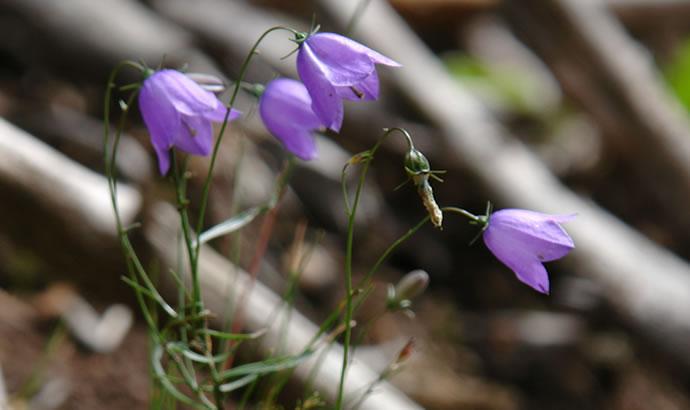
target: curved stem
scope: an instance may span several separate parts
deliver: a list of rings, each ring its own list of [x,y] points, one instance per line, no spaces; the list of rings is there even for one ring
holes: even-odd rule
[[[403,235],[390,245],[379,258],[359,284],[363,285],[369,281],[387,258],[395,249],[410,237],[425,224],[429,221],[430,217],[431,216],[427,215],[419,222],[415,226],[411,228]]]
[[[110,104],[112,97],[112,90],[116,87],[115,80],[122,69],[129,66],[143,71],[143,67],[135,62],[127,60],[119,63],[111,72],[108,78],[104,98],[104,136],[103,141],[104,163],[111,203],[114,213],[118,239],[125,254],[127,269],[132,280],[137,283],[136,267],[138,260],[129,242],[126,228],[123,227],[117,200],[117,189],[115,165],[120,138],[130,106],[138,92],[133,92],[129,97],[123,114],[119,121],[115,137],[113,142],[112,153],[109,147],[110,143]],[[134,286],[136,298],[146,322],[151,330],[156,329],[155,321],[145,301],[143,291]],[[154,338],[158,341],[160,337],[156,332],[152,332]],[[148,279],[144,274],[144,279]]]
[[[343,398],[345,377],[349,358],[349,354],[352,332],[352,328],[351,324],[353,313],[352,259],[355,218],[362,190],[368,170],[375,153],[384,140],[395,131],[402,133],[410,147],[414,147],[411,137],[407,131],[401,128],[394,128],[384,129],[384,133],[375,144],[367,153],[356,190],[354,199],[351,208],[348,213],[348,224],[346,245],[345,268],[346,300],[346,308],[344,321],[345,326],[345,330],[343,346],[343,360],[336,402],[336,409],[341,410],[343,406]],[[346,173],[344,169],[341,183],[345,186],[345,177]]]
[[[227,127],[229,117],[249,65],[258,47],[265,37],[273,31],[284,30],[294,34],[298,33],[296,30],[281,26],[277,26],[268,29],[260,36],[250,50],[241,67],[238,79],[237,79],[234,90],[231,96],[227,110],[226,115],[213,148],[208,171],[203,185],[196,232],[198,238],[203,229],[205,216],[212,177],[215,164],[224,133]],[[193,262],[191,268],[192,280],[198,287],[198,267],[199,253],[201,242],[197,240],[194,252]]]
[[[444,207],[440,209],[444,212],[456,213],[466,217],[472,221],[481,224],[485,224],[486,222],[484,217],[475,215],[464,209],[455,207]]]
[[[193,247],[193,240],[187,207],[188,205],[188,200],[186,197],[186,183],[185,179],[186,167],[186,161],[183,161],[181,176],[176,153],[173,149],[171,153],[172,160],[173,176],[175,187],[177,205],[180,216],[183,237],[187,252],[190,266],[194,263],[195,255],[195,251]],[[198,281],[192,281],[192,315],[200,313],[203,309],[203,303],[201,299],[201,291]]]
[[[261,263],[265,254],[270,236],[273,229],[279,208],[279,204],[286,190],[295,162],[295,157],[291,155],[288,160],[283,170],[278,177],[275,190],[272,197],[269,201],[267,208],[270,212],[264,217],[256,245],[255,252],[253,256],[248,269],[248,273],[250,277],[250,282],[238,299],[237,306],[232,322],[231,332],[236,333],[240,331],[244,325],[244,307],[245,301],[255,285]],[[229,355],[224,365],[224,369],[229,369],[233,365],[235,355]],[[237,341],[229,340],[228,345],[229,349],[237,345]]]

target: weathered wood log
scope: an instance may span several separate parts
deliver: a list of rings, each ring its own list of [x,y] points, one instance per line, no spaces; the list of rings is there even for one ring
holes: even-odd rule
[[[0,118],[0,181],[13,184],[23,192],[39,201],[61,218],[68,218],[70,226],[86,239],[98,235],[115,240],[115,221],[105,178],[77,164],[20,129]],[[222,312],[232,294],[240,294],[251,287],[245,306],[246,328],[251,331],[268,328],[269,332],[260,341],[263,351],[268,352],[281,340],[285,340],[285,354],[297,354],[303,350],[319,328],[294,309],[289,313],[291,319],[283,329],[281,321],[267,323],[271,313],[283,305],[282,298],[260,283],[252,284],[248,274],[232,265],[208,247],[203,247],[200,263],[202,287],[207,307],[216,312]],[[155,252],[166,266],[177,266],[177,250],[176,231],[179,219],[171,205],[158,205],[151,210],[152,220],[145,226],[145,234]],[[336,343],[325,355],[314,385],[329,400],[335,399],[342,362],[342,348]],[[420,409],[417,405],[387,382],[377,384],[377,390],[363,402],[361,409]],[[361,362],[354,360],[349,368],[345,396],[354,401],[378,375]],[[142,202],[139,192],[131,186],[119,184],[118,199],[124,225],[130,224],[139,213]],[[304,365],[297,370],[296,376],[303,381],[308,377],[309,367]],[[179,294],[169,280],[168,284],[169,296]],[[282,337],[280,331],[286,332]]]
[[[656,215],[666,226],[677,227],[681,233],[690,229],[690,213],[686,211],[690,199],[690,122],[679,104],[669,96],[658,72],[648,54],[630,37],[601,0],[567,0],[533,1],[505,1],[504,10],[509,22],[550,67],[566,91],[603,129],[617,155],[623,157],[628,169],[640,183],[638,187],[647,200],[653,200]]]
[[[657,245],[590,201],[577,195],[561,184],[527,148],[509,135],[447,72],[440,62],[385,2],[373,0],[357,26],[355,34],[368,45],[402,63],[404,67],[392,73],[396,84],[431,122],[443,132],[437,143],[446,152],[445,163],[459,161],[467,166],[493,195],[499,204],[554,213],[578,212],[579,217],[567,227],[578,247],[566,260],[578,274],[589,276],[603,288],[603,295],[626,318],[659,346],[673,353],[685,364],[690,365],[690,294],[690,266],[671,252]],[[320,4],[344,25],[352,14],[355,4],[333,0],[320,0]]]
[[[34,64],[49,61],[57,66],[70,70],[79,68],[73,75],[80,76],[87,69],[108,70],[118,62],[127,59],[135,61],[141,59],[155,68],[166,53],[178,54],[180,49],[188,49],[191,45],[191,37],[181,29],[159,17],[140,2],[131,0],[106,0],[95,2],[88,0],[67,0],[56,2],[46,2],[39,0],[5,0],[1,6],[23,24],[15,26],[12,30],[23,30],[22,35],[15,33],[3,33],[0,39],[6,48],[22,54],[20,60],[37,59],[25,63]],[[31,54],[23,53],[23,49],[31,49]]]
[[[115,218],[112,210],[107,184],[104,177],[74,162],[54,149],[36,139],[29,134],[0,118],[0,178],[3,182],[17,187],[38,201],[42,202],[58,216],[77,231],[87,236],[96,234],[112,238],[116,232]],[[118,188],[118,200],[124,225],[132,223],[139,211],[142,204],[141,194],[130,185],[120,184]]]
[[[285,323],[280,319],[276,320],[272,313],[285,304],[280,297],[260,282],[252,283],[249,275],[240,268],[232,264],[209,247],[204,246],[201,251],[200,276],[205,306],[215,312],[222,312],[226,310],[228,301],[248,291],[243,309],[245,313],[245,328],[249,331],[268,330],[258,341],[263,351],[268,353],[282,342],[283,354],[301,354],[319,328],[301,314],[294,310],[284,316],[290,319]],[[171,205],[160,203],[151,210],[152,220],[145,228],[146,237],[165,266],[176,266],[179,260],[177,253],[179,248],[177,244],[179,217]],[[335,343],[325,355],[319,369],[314,378],[314,387],[330,400],[336,398],[342,360],[342,347]],[[417,409],[421,408],[387,382],[379,384],[374,393],[362,402],[361,409]],[[345,387],[346,400],[354,402],[378,376],[366,364],[355,359],[349,365]],[[295,374],[300,380],[307,380],[312,367],[317,361],[318,352],[304,364],[297,367]],[[171,277],[163,277],[169,295],[177,295],[176,283]]]

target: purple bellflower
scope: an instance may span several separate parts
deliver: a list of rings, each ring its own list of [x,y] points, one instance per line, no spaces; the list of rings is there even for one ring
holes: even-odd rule
[[[352,40],[334,33],[318,33],[309,36],[301,44],[297,58],[297,68],[299,76],[309,92],[312,100],[312,109],[326,126],[334,131],[338,132],[342,126],[343,116],[343,106],[342,99],[353,100],[374,100],[378,98],[379,90],[379,80],[374,64],[382,64],[399,68],[400,64]]]
[[[212,151],[213,135],[212,122],[223,122],[227,112],[227,107],[211,92],[206,90],[184,74],[175,70],[165,69],[154,73],[144,80],[138,99],[141,114],[151,136],[151,142],[157,154],[160,174],[165,175],[170,167],[169,151],[174,147],[190,154],[206,156]],[[232,110],[228,117],[228,121],[239,118],[240,112]]]
[[[488,220],[488,225],[483,234],[483,239],[486,245],[493,254],[516,274],[519,280],[542,293],[549,294],[549,279],[543,263],[561,258],[570,252],[574,247],[573,240],[559,224],[573,219],[576,215],[551,215],[520,209],[505,209],[492,213]]]
[[[312,100],[305,86],[298,81],[285,78],[279,78],[268,83],[259,100],[259,113],[266,127],[276,138],[280,140],[286,149],[303,160],[310,160],[316,157],[317,150],[313,132],[323,126],[322,122],[311,109]]]

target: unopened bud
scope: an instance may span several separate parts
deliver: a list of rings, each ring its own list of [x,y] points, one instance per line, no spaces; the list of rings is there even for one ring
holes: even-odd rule
[[[415,338],[410,338],[400,351],[394,363],[395,365],[399,365],[407,361],[414,351],[415,345]]]
[[[422,176],[426,176],[431,170],[429,162],[422,152],[415,148],[411,148],[405,155],[404,163],[405,169],[408,174],[415,184],[418,184],[417,177]]]
[[[397,297],[400,299],[405,299],[412,300],[424,292],[428,286],[429,282],[429,276],[426,271],[418,269],[410,272],[403,277],[398,283],[395,288]]]
[[[356,154],[354,155],[348,160],[347,165],[356,165],[369,160],[372,158],[371,152],[367,150]]]
[[[408,176],[413,182],[434,226],[442,230],[443,213],[436,202],[433,194],[433,190],[429,182],[429,178],[434,176],[429,162],[422,152],[412,146],[405,155],[404,166]]]
[[[388,291],[387,304],[390,309],[395,310],[408,309],[411,305],[411,301],[423,293],[429,285],[429,277],[428,273],[422,270],[414,270],[405,275],[398,283],[395,287],[390,286]]]

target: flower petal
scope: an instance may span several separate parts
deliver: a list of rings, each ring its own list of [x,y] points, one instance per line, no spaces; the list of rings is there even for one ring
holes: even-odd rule
[[[163,148],[158,146],[154,145],[154,150],[156,153],[158,159],[159,171],[161,175],[166,175],[170,167],[170,149]]]
[[[541,262],[532,254],[528,251],[524,249],[507,237],[498,233],[493,232],[487,229],[483,235],[483,239],[487,247],[497,258],[514,272],[519,280],[538,291],[547,294],[549,293],[549,279],[545,268]]]
[[[213,93],[205,90],[195,82],[184,74],[175,70],[160,70],[146,80],[149,82],[155,82],[156,86],[166,93],[171,103],[175,108],[179,112],[186,115],[196,115],[204,112],[216,110],[219,104],[222,104]]]
[[[216,122],[224,122],[227,111],[227,107],[221,102],[216,109],[212,111],[208,111],[200,114],[205,118],[211,121]],[[241,113],[239,110],[232,109],[228,117],[228,123],[240,117]]]
[[[343,114],[344,109],[341,98],[338,95],[336,90],[327,79],[316,63],[314,58],[309,49],[303,47],[297,57],[297,67],[299,75],[310,95],[312,102],[311,106],[314,112],[326,127],[338,132],[342,126]]]
[[[286,149],[301,159],[307,161],[316,158],[317,154],[317,148],[315,138],[312,132],[301,128],[287,125],[282,127],[274,128],[269,131],[281,141]]]
[[[180,124],[180,119],[179,114],[169,102],[164,91],[157,87],[156,82],[145,81],[142,87],[138,98],[139,108],[145,124],[150,133],[152,144],[156,147],[166,150],[171,147]]]
[[[322,122],[311,108],[312,100],[310,95],[305,86],[298,81],[285,78],[279,78],[268,83],[259,103],[259,108],[263,121],[268,124],[292,123],[306,129],[316,129],[322,127]]]
[[[318,37],[320,42],[339,42],[341,47],[346,47],[359,53],[367,55],[374,63],[379,64],[396,67],[400,67],[402,65],[395,61],[361,44],[346,37],[333,33],[319,33],[311,37]]]
[[[359,50],[348,46],[352,41],[344,37],[336,35],[330,36],[320,34],[316,34],[309,37],[302,45],[298,54],[304,54],[314,60],[314,64],[317,65],[329,82],[336,86],[346,86],[353,85],[360,82],[372,73],[375,69],[374,63],[368,55]]]
[[[213,131],[210,121],[199,116],[182,116],[182,124],[175,140],[174,145],[181,150],[190,154],[207,156],[211,151],[213,139]]]
[[[317,149],[312,132],[322,126],[321,121],[311,109],[311,99],[307,90],[303,84],[291,79],[280,78],[269,82],[259,102],[259,111],[262,119],[267,129],[282,142],[285,148],[303,160],[309,160],[316,157]]]
[[[574,242],[564,229],[557,222],[571,220],[575,216],[556,216],[520,209],[505,209],[491,214],[488,231],[492,231],[514,244],[514,247],[518,247],[532,254],[541,261],[550,261],[558,259],[569,253],[574,247]]]
[[[367,101],[376,100],[379,95],[379,78],[375,70],[370,76],[354,86],[344,87],[336,87],[337,93],[341,98],[353,101],[358,101],[363,100]]]

